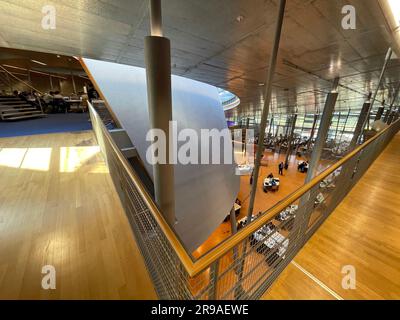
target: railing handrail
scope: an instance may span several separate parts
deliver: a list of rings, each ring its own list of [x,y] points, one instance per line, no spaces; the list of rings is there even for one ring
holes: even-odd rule
[[[187,252],[175,233],[170,227],[146,190],[141,181],[131,167],[128,162],[114,142],[111,136],[105,126],[101,124],[101,128],[116,155],[148,207],[149,210],[177,255],[189,276],[194,277],[220,258],[268,222],[273,217],[280,213],[290,205],[309,191],[328,176],[356,155],[363,149],[377,139],[398,122],[400,121],[399,119],[367,141],[350,152],[340,160],[314,178],[308,183],[301,187],[277,204],[268,210],[257,219],[252,222],[195,261],[192,258]],[[88,102],[91,111],[97,114],[92,105]]]
[[[222,102],[222,105],[225,106],[230,104],[239,100],[240,102],[240,99],[236,96],[232,97],[232,98]]]
[[[6,72],[7,74],[11,76],[18,81],[22,83],[31,89],[41,94],[42,96],[43,94],[44,93],[34,87],[28,83],[22,80],[10,72],[5,68],[3,67],[5,66],[0,65],[0,68]]]

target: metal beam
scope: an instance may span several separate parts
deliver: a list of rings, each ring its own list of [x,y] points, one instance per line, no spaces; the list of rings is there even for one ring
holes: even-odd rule
[[[294,114],[292,118],[290,131],[289,136],[287,143],[287,150],[285,160],[285,167],[287,167],[289,163],[289,158],[291,154],[292,150],[292,146],[291,146],[293,139],[294,132],[297,119],[297,114]]]
[[[328,93],[323,112],[315,144],[312,153],[309,167],[305,183],[310,182],[317,172],[318,167],[323,148],[325,144],[328,132],[330,126],[335,105],[337,100],[338,94],[337,89],[339,82],[339,78],[335,78],[333,85],[332,91]]]
[[[338,117],[337,124],[334,137],[335,142],[336,142],[338,131],[339,126],[340,124],[341,112],[339,112]]]
[[[49,75],[50,87],[51,91],[53,91],[53,84],[52,77],[53,76]]]
[[[362,129],[363,131],[367,124],[369,125],[370,114],[373,108],[374,102],[375,104],[376,97],[378,93],[382,83],[383,77],[389,62],[392,56],[393,50],[389,47],[386,55],[384,64],[381,71],[377,87],[372,98],[371,103],[369,107],[365,121],[362,126]]]
[[[384,120],[385,124],[388,120],[389,116],[393,109],[395,103],[400,91],[400,80],[397,86],[391,102],[390,106],[385,115]]]
[[[382,105],[379,107],[376,115],[374,121],[377,121],[381,119],[384,111],[384,106],[385,100],[384,100]]]
[[[366,120],[368,113],[369,108],[370,110],[371,101],[371,97],[372,93],[369,93],[368,100],[364,103],[359,116],[358,119],[353,135],[353,137],[349,146],[349,150],[350,150],[354,149],[362,133]]]
[[[318,119],[318,115],[316,112],[314,115],[314,119],[311,131],[309,140],[307,144],[307,150],[309,150],[312,142],[313,137],[314,137],[316,125]]]
[[[339,144],[341,143],[344,133],[345,132],[349,117],[351,112],[351,108],[349,108],[349,110],[347,114],[346,119],[344,124],[343,129],[341,133],[340,139],[339,140]]]
[[[249,223],[252,217],[255,197],[256,196],[258,180],[259,170],[260,164],[264,149],[264,145],[263,144],[268,116],[271,99],[272,89],[272,84],[274,76],[280,40],[283,22],[286,3],[286,0],[280,0],[279,5],[279,10],[278,17],[276,23],[274,37],[274,41],[272,51],[270,58],[266,84],[265,88],[266,88],[264,103],[261,120],[258,145],[255,163],[254,172],[254,179],[251,192],[247,217]]]
[[[162,27],[162,23],[161,4],[161,0],[150,0],[150,8],[149,6],[150,12],[150,21],[151,35],[153,36],[157,36],[161,37],[163,36]]]

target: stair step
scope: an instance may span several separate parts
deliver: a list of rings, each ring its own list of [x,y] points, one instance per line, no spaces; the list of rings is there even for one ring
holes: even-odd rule
[[[32,107],[32,105],[31,104],[23,103],[22,104],[14,105],[6,105],[0,104],[0,109],[5,108],[9,108],[24,107]]]
[[[31,115],[26,115],[17,117],[3,118],[3,120],[17,120],[30,118],[39,117],[47,116],[44,114],[33,114]]]
[[[26,104],[26,101],[20,100],[15,100],[13,101],[0,101],[0,104],[3,105],[7,104],[10,105],[19,104],[23,103]]]
[[[18,108],[4,109],[0,108],[0,112],[4,113],[7,112],[24,111],[35,110],[40,111],[37,108],[33,107],[30,107],[26,108]]]
[[[18,112],[2,113],[2,115],[3,117],[17,115],[34,114],[43,113],[40,111],[20,111],[22,112]]]
[[[0,97],[0,101],[7,100],[22,100],[18,97],[6,97],[2,96],[4,97]]]

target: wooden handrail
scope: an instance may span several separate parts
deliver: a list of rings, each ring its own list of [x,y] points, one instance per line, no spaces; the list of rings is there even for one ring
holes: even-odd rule
[[[0,64],[0,68],[5,71],[8,75],[10,75],[18,81],[22,83],[31,89],[41,94],[42,96],[43,94],[43,92],[42,92],[26,82],[22,80],[10,72],[5,68],[1,65]]]
[[[194,277],[204,270],[264,225],[298,199],[336,170],[356,155],[363,149],[385,133],[389,129],[400,121],[399,119],[367,141],[356,148],[340,160],[314,178],[308,183],[298,189],[248,225],[207,253],[195,261],[187,252],[178,237],[168,224],[151,197],[146,190],[141,181],[119,149],[116,145],[108,131],[103,124],[101,126],[103,133],[112,147],[118,159],[131,179],[152,215],[177,255],[189,276]],[[92,81],[94,81],[90,73],[88,74]],[[97,114],[93,107],[91,107],[93,111]]]
[[[81,64],[85,72],[88,76],[96,90],[99,94],[101,98],[104,102],[107,109],[110,113],[117,127],[122,128],[122,126],[119,120],[116,116],[105,97],[102,93],[96,81],[91,73],[89,69],[86,65],[82,57],[78,57],[78,60]]]

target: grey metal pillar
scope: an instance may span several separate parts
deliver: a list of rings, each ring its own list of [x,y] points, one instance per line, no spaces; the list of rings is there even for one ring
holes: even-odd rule
[[[334,109],[337,100],[338,94],[337,89],[339,82],[339,78],[335,78],[333,85],[332,91],[328,93],[324,108],[316,140],[311,157],[310,163],[308,171],[305,182],[306,183],[310,182],[317,172],[318,167],[323,148],[325,144],[331,122]]]
[[[162,37],[163,36],[162,27],[162,11],[161,0],[149,0],[150,4],[149,8],[150,12],[150,27],[151,35],[154,36]]]
[[[287,116],[285,128],[285,137],[288,138],[290,132],[291,122],[291,118],[288,116]]]
[[[53,76],[49,75],[50,87],[51,91],[53,91],[53,84],[52,77]]]
[[[341,133],[340,140],[339,138],[339,143],[341,143],[343,136],[345,132],[349,117],[350,117],[351,109],[350,107],[349,110],[347,114],[346,119],[344,124],[343,129]]]
[[[7,77],[10,89],[11,90],[11,94],[13,94],[14,89],[13,88],[11,79],[8,73],[6,72]]]
[[[237,223],[236,218],[235,211],[234,207],[233,207],[230,212],[230,217],[231,229],[232,235],[237,233]]]
[[[272,88],[272,84],[274,76],[280,40],[283,22],[284,14],[285,10],[286,0],[279,0],[279,10],[278,17],[276,23],[274,37],[274,41],[272,51],[270,58],[266,84],[265,88],[266,88],[264,103],[261,120],[260,127],[259,138],[255,162],[253,181],[249,204],[248,212],[247,217],[249,223],[252,217],[254,202],[257,190],[259,171],[260,164],[264,149],[263,143],[265,134],[266,124],[268,117],[270,101],[271,101]]]
[[[276,132],[275,136],[278,137],[280,125],[281,122],[282,114],[279,114],[279,118],[276,126]]]
[[[249,124],[250,118],[247,118],[246,121],[246,129],[249,129]]]
[[[391,112],[392,112],[393,108],[400,91],[400,80],[397,86],[394,94],[389,108],[386,112],[384,119],[385,124],[387,122]]]
[[[340,113],[339,111],[337,124],[334,137],[335,143],[336,141],[338,132],[339,124],[340,126],[341,111]]]
[[[289,162],[289,158],[292,152],[292,148],[291,144],[292,144],[295,127],[297,119],[297,114],[294,114],[292,118],[290,131],[289,135],[288,142],[287,150],[285,160],[285,167],[288,166]]]
[[[382,83],[383,77],[389,62],[392,56],[393,50],[390,48],[389,47],[386,55],[384,64],[381,71],[377,87],[372,98],[371,103],[369,107],[365,121],[362,126],[362,130],[364,130],[364,129],[369,122],[370,115],[371,111],[373,108],[373,106]]]
[[[269,131],[268,132],[268,136],[272,135],[271,134],[273,123],[273,118],[274,120],[273,116],[273,114],[270,121]]]
[[[400,106],[397,111],[392,111],[393,115],[394,113],[393,121],[397,121],[400,117]]]
[[[31,73],[29,69],[28,72],[28,81],[29,85],[32,86],[31,75]],[[30,92],[32,95],[33,92],[31,87],[30,86]]]
[[[377,113],[375,117],[375,121],[377,121],[381,119],[384,111],[384,105],[385,101],[383,101],[383,103],[378,109]]]
[[[350,143],[349,148],[350,151],[354,149],[363,131],[367,116],[368,116],[368,111],[370,108],[371,103],[370,99],[372,93],[369,93],[368,100],[364,103],[359,116],[354,132],[353,137]]]
[[[73,93],[75,94],[77,93],[76,88],[76,86],[74,76],[71,70],[71,77],[73,88]]]
[[[386,110],[383,120],[383,122],[387,123],[389,116],[391,112],[389,108],[388,110]]]
[[[314,117],[313,123],[312,127],[309,140],[307,146],[307,150],[309,150],[312,142],[313,137],[314,137],[316,125],[318,118],[318,114],[316,113],[315,112]]]
[[[155,200],[166,220],[172,227],[175,223],[175,203],[174,180],[174,166],[170,163],[172,148],[169,136],[169,123],[172,119],[171,71],[170,44],[169,39],[162,37],[161,20],[161,4],[160,0],[150,0],[150,7],[151,36],[145,37],[145,57],[147,88],[150,125],[150,129],[160,129],[166,134],[166,157],[167,163],[163,164],[158,163],[153,166]]]
[[[392,123],[393,122],[397,120],[398,118],[398,114],[397,116],[396,112],[392,111],[389,116],[389,118],[387,124],[390,126]]]

